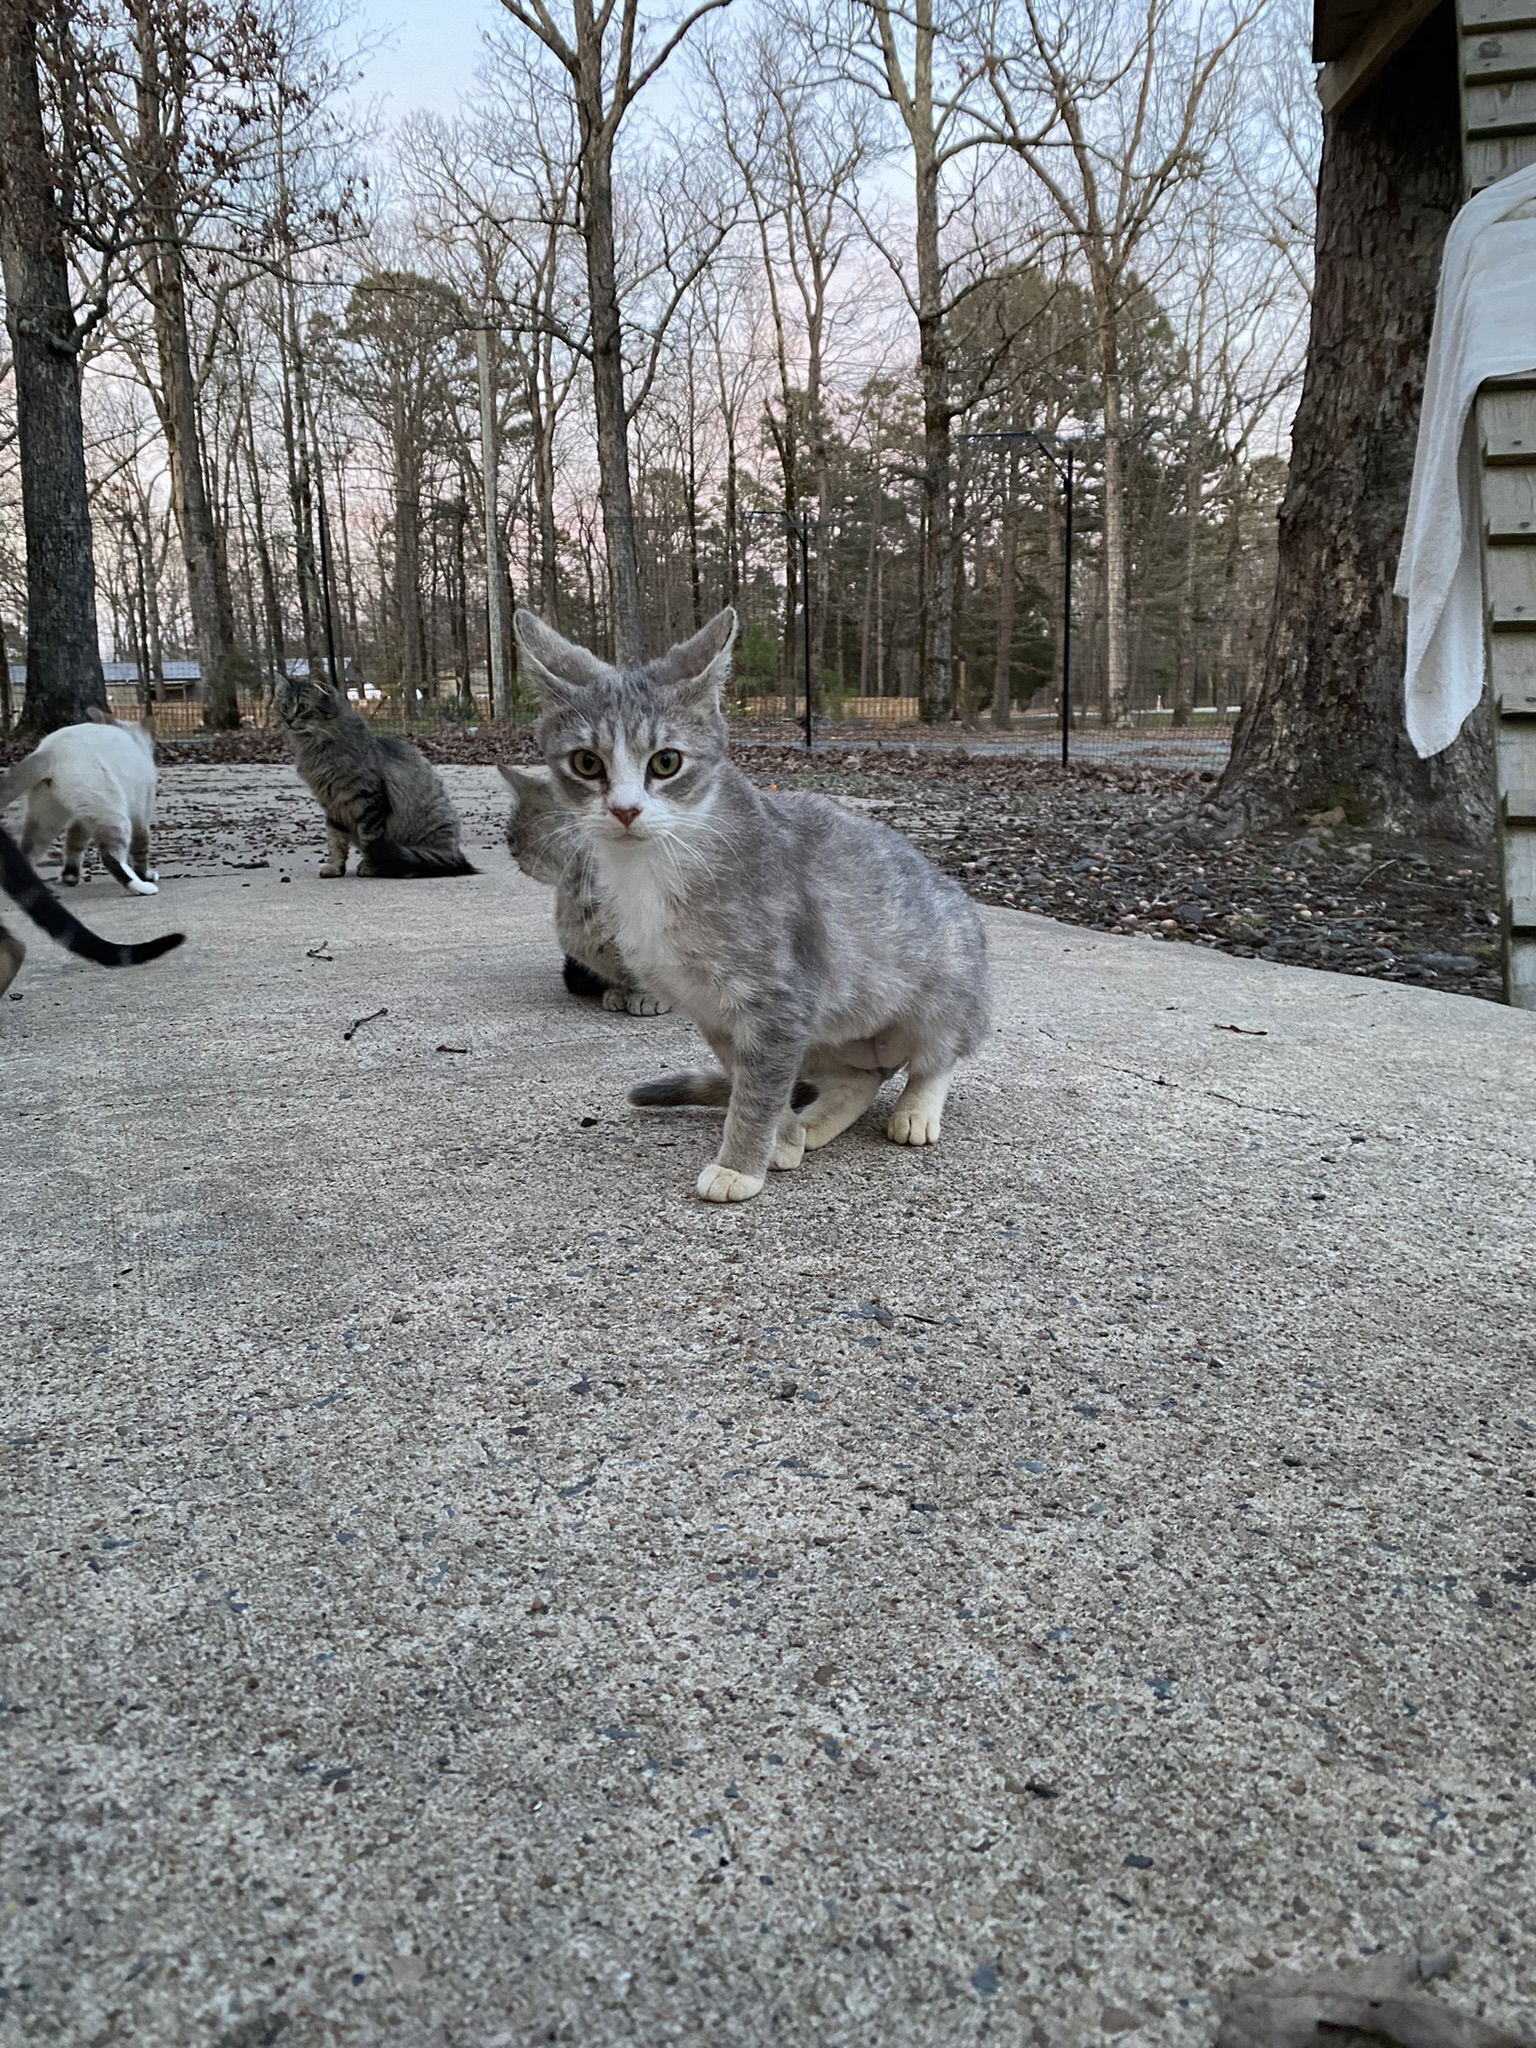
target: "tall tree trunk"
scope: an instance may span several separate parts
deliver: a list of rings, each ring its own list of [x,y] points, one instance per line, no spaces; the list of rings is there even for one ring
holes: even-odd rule
[[[1178,611],[1176,657],[1171,723],[1175,729],[1189,726],[1194,703],[1197,662],[1197,612],[1199,592],[1199,537],[1202,471],[1197,434],[1192,428],[1186,453],[1184,487],[1184,549]]]
[[[471,697],[467,584],[466,524],[468,517],[468,498],[462,496],[455,501],[452,573],[450,596],[455,679],[459,698],[467,700]]]
[[[691,337],[688,370],[688,394],[686,472],[685,482],[690,611],[690,631],[697,630],[703,623],[702,579],[701,575],[697,438],[692,342]]]
[[[284,675],[283,621],[275,570],[267,535],[264,503],[257,460],[253,421],[248,396],[245,417],[246,435],[245,450],[251,505],[254,542],[258,563],[270,690]]]
[[[33,738],[84,718],[89,708],[107,706],[97,636],[95,573],[83,446],[78,351],[80,339],[70,292],[64,236],[41,115],[36,30],[39,0],[13,0],[0,27],[0,258],[14,371],[27,575],[27,675],[20,731]]]
[[[1376,828],[1485,841],[1491,829],[1491,762],[1485,726],[1477,720],[1447,752],[1425,763],[1415,756],[1402,722],[1405,622],[1392,590],[1403,531],[1442,243],[1461,196],[1461,150],[1453,15],[1443,6],[1353,103],[1326,119],[1318,198],[1317,262],[1307,369],[1293,434],[1290,477],[1280,515],[1277,577],[1262,667],[1238,725],[1221,795],[1254,821],[1342,804],[1354,820]]]
[[[558,561],[558,535],[555,507],[556,481],[554,447],[555,408],[547,374],[541,391],[537,379],[530,379],[530,425],[539,544],[539,569],[538,582],[543,616],[551,625],[560,625]]]
[[[593,74],[578,85],[582,182],[582,220],[591,322],[590,339],[599,476],[599,495],[603,518],[613,658],[620,667],[636,667],[643,659],[638,552],[629,460],[627,410],[617,278],[612,172],[612,132],[600,113],[602,85],[595,54],[588,51],[586,68]]]
[[[222,540],[209,495],[198,432],[197,401],[179,248],[157,251],[148,265],[153,279],[154,321],[164,406],[163,416],[172,497],[185,565],[194,644],[200,669],[204,724],[214,729],[234,729],[241,722],[231,665],[233,625],[221,560]]]
[[[311,454],[299,388],[303,375],[296,316],[289,304],[286,285],[280,327],[279,360],[283,440],[294,543],[295,583],[303,650],[311,678],[319,682],[326,677],[321,625],[322,610],[314,532],[314,496]]]
[[[1105,633],[1105,723],[1115,727],[1130,724],[1130,637],[1129,626],[1127,502],[1123,394],[1118,358],[1118,318],[1111,312],[1101,318],[1100,341],[1105,437],[1103,455],[1103,562]]]
[[[1011,728],[1011,675],[1017,587],[1017,454],[1011,445],[1008,450],[999,552],[996,648],[992,700],[992,723],[994,731],[1005,731]]]
[[[726,557],[726,601],[733,606],[739,602],[741,579],[739,527],[739,473],[734,412],[727,412],[725,425],[726,437],[726,466],[724,508],[724,534]]]
[[[421,514],[421,480],[404,405],[397,406],[393,446],[394,591],[399,640],[399,673],[409,711],[412,695],[422,689],[426,679],[426,634],[422,595]]]
[[[878,453],[877,449],[872,471],[869,516],[869,543],[866,567],[860,654],[860,695],[866,698],[880,694],[880,664],[879,657],[881,626],[879,596],[879,561],[882,536],[882,500]]]
[[[279,100],[275,130],[277,178],[277,218],[286,258],[278,292],[278,340],[283,433],[294,535],[296,587],[304,653],[312,680],[328,680],[322,629],[323,610],[315,532],[313,465],[319,457],[312,435],[306,362],[292,268],[294,240],[291,228],[284,111]]]
[[[955,714],[968,726],[973,726],[979,706],[979,693],[970,680],[969,664],[963,652],[963,625],[966,590],[966,554],[965,537],[968,512],[966,467],[962,464],[955,478],[951,514],[951,660]]]
[[[133,586],[130,598],[130,616],[133,628],[142,718],[151,716],[154,698],[152,686],[149,627],[149,594],[150,573],[148,561],[149,537],[147,532],[141,535],[136,517],[130,512],[123,523],[131,544],[133,556]]]
[[[144,280],[151,307],[160,381],[159,406],[167,448],[171,495],[184,560],[194,645],[199,665],[204,724],[212,729],[231,730],[241,723],[232,662],[234,631],[223,536],[216,517],[199,430],[199,397],[192,355],[176,152],[178,126],[172,105],[186,54],[173,43],[164,46],[148,0],[135,0],[132,10],[138,69],[135,76],[140,228],[146,239]]]
[[[934,30],[932,0],[915,0],[914,19],[916,40],[910,133],[914,150],[917,299],[920,380],[923,415],[923,545],[921,587],[923,618],[919,688],[920,714],[925,722],[940,722],[953,716],[953,590],[951,505],[952,418],[942,300],[943,277],[940,253],[940,167],[935,137],[933,93]]]

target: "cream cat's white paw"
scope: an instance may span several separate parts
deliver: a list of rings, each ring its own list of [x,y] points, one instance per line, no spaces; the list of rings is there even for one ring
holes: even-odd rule
[[[793,1170],[801,1165],[807,1145],[807,1135],[804,1127],[797,1126],[796,1131],[787,1137],[782,1132],[776,1141],[770,1164],[775,1170]]]
[[[128,892],[138,895],[152,895],[158,893],[158,886],[155,882],[131,878],[127,883]]]
[[[893,1113],[887,1125],[887,1135],[891,1141],[899,1145],[920,1146],[938,1143],[941,1135],[941,1117],[936,1113],[929,1113],[919,1109],[903,1109],[898,1107]]]
[[[881,1085],[879,1073],[862,1073],[817,1077],[818,1097],[805,1118],[805,1142],[808,1149],[817,1149],[830,1142],[856,1122],[873,1101]]]
[[[318,870],[320,878],[341,878],[346,870],[338,864],[327,862]]]
[[[703,1200],[720,1203],[744,1201],[755,1197],[764,1186],[764,1178],[745,1175],[712,1161],[702,1172],[697,1183],[696,1192]]]

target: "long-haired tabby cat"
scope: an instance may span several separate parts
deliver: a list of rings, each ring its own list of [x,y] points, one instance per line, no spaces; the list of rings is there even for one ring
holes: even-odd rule
[[[514,623],[525,666],[543,704],[538,741],[590,865],[600,912],[633,974],[697,1022],[729,1078],[729,1105],[719,1155],[700,1174],[696,1192],[709,1201],[741,1201],[759,1193],[770,1165],[787,1168],[849,1127],[872,1102],[885,1077],[904,1066],[907,1080],[886,1127],[894,1143],[934,1144],[956,1064],[983,1042],[989,1012],[983,929],[969,899],[897,833],[815,794],[759,792],[728,759],[720,696],[729,673],[737,616],[728,609],[666,655],[634,671],[617,671],[520,609]],[[649,1105],[716,1099],[724,1077],[686,1074],[634,1090],[630,1100]],[[793,1107],[797,1079],[817,1092],[802,1121]]]
[[[556,792],[548,769],[501,766],[500,772],[512,792],[513,804],[506,831],[509,852],[525,874],[556,889],[555,933],[564,953],[564,981],[571,995],[600,999],[605,1009],[643,1016],[658,1015],[671,1008],[664,1000],[639,987],[603,921],[594,889],[590,863],[580,846],[574,822]]]
[[[353,844],[359,851],[358,875],[403,878],[464,876],[478,873],[462,853],[460,823],[438,775],[418,749],[402,738],[375,735],[341,695],[308,678],[290,680],[278,698],[279,713],[291,741],[297,771],[320,803],[326,820],[330,856],[319,872],[323,877],[344,876]]]
[[[100,938],[55,899],[11,836],[0,828],[0,885],[26,915],[68,950],[106,968],[144,964],[183,944],[184,935],[176,932],[135,944],[120,944]],[[0,925],[0,995],[10,987],[25,957],[25,944],[4,925]]]

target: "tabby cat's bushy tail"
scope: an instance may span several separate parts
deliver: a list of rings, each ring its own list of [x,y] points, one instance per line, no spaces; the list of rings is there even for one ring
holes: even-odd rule
[[[183,944],[184,934],[173,933],[135,944],[122,944],[103,939],[83,924],[55,898],[14,840],[0,828],[0,885],[18,907],[49,935],[72,952],[106,968],[144,964]]]
[[[392,878],[439,878],[476,875],[480,872],[459,853],[403,846],[384,838],[367,843],[362,851],[377,876]]]

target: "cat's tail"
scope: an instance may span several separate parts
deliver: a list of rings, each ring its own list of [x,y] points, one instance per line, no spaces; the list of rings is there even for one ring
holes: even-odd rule
[[[34,752],[14,764],[4,776],[0,776],[0,814],[24,796],[35,783],[46,778],[49,772],[46,760],[40,761]]]
[[[377,876],[392,878],[439,878],[476,875],[480,872],[456,849],[451,852],[402,846],[385,838],[367,842],[362,852]]]
[[[10,835],[0,829],[0,886],[35,923],[70,951],[101,966],[114,967],[144,964],[183,944],[184,934],[174,933],[136,944],[120,944],[103,939],[83,924],[54,897]]]
[[[731,1078],[722,1071],[686,1070],[672,1073],[652,1082],[638,1084],[630,1090],[628,1100],[635,1107],[727,1107],[730,1099]],[[806,1081],[796,1081],[790,1104],[798,1112],[816,1100],[818,1090]]]

